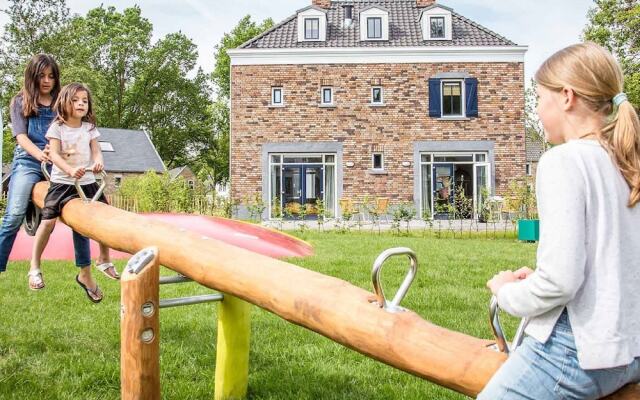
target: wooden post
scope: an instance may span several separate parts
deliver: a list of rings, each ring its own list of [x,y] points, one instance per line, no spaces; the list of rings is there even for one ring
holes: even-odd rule
[[[160,399],[159,338],[159,267],[158,248],[151,247],[142,250],[131,258],[121,278],[121,400],[153,400]]]
[[[250,319],[251,305],[243,300],[230,295],[224,294],[224,299],[219,305],[217,347],[215,379],[215,400],[237,400],[244,399],[247,393],[249,361],[250,331]]]

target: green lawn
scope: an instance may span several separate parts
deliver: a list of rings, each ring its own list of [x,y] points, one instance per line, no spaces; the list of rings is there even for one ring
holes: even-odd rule
[[[10,263],[8,273],[0,274],[0,399],[119,399],[119,283],[97,276],[106,297],[101,304],[92,305],[74,281],[75,268],[71,263],[49,262],[44,265],[45,290],[37,292],[28,291],[26,274],[28,263]],[[316,255],[307,259],[293,261],[301,266],[343,279],[371,291],[370,270],[375,257],[385,248],[405,245],[417,251],[420,264],[418,274],[403,304],[436,324],[480,337],[491,337],[486,314],[489,294],[484,287],[486,280],[497,270],[535,264],[535,245],[519,243],[513,239],[444,239],[353,233],[343,234],[306,232],[303,237],[316,248]],[[250,360],[249,399],[460,399],[464,397],[367,358],[303,328],[290,324],[267,312],[255,307],[252,316],[252,338]],[[215,358],[216,305],[208,304],[161,310],[161,376],[163,399],[212,399]],[[383,280],[389,298],[404,276],[407,261],[398,261],[384,267]],[[161,288],[161,297],[206,293],[211,291],[192,283]],[[512,333],[517,321],[503,317]]]

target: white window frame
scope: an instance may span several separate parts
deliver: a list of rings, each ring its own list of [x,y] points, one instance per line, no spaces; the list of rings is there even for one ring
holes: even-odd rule
[[[527,176],[532,176],[532,167],[531,163],[526,163],[525,166],[525,172]]]
[[[382,40],[384,36],[383,29],[384,28],[383,24],[383,20],[382,16],[367,16],[366,19],[367,27],[367,31],[366,35],[368,40]],[[370,31],[369,26],[370,28],[369,21],[373,19],[374,20],[379,20],[380,24],[380,35],[378,36],[372,36]]]
[[[278,166],[281,168],[280,177],[280,186],[281,192],[283,187],[283,176],[282,171],[285,165],[304,165],[311,164],[313,165],[322,164],[323,178],[323,201],[326,190],[325,182],[326,177],[325,172],[325,168],[328,164],[334,167],[334,171],[333,192],[335,196],[333,207],[332,209],[334,218],[337,218],[339,199],[337,195],[338,185],[338,174],[337,153],[289,153],[275,152],[268,154],[269,165],[268,184],[268,190],[270,195],[271,195],[272,181],[272,176],[271,171],[273,166]],[[294,157],[298,156],[305,157],[322,157],[322,163],[285,163],[284,160],[285,156],[290,157]],[[268,218],[272,219],[273,217],[271,213],[273,208],[273,196],[269,196],[268,197]],[[272,156],[278,156],[279,158],[277,162],[273,161]],[[333,157],[332,161],[327,161],[327,156]],[[282,193],[277,197],[281,198]]]
[[[115,152],[115,151],[111,142],[105,141],[99,141],[100,148],[102,152]]]
[[[435,15],[433,16],[429,16],[428,19],[429,35],[430,39],[435,40],[445,40],[447,36],[447,21],[446,16],[442,15]],[[443,25],[443,36],[441,37],[436,37],[432,36],[431,28],[432,26],[432,20],[434,19],[442,19]]]
[[[271,88],[271,106],[276,107],[283,107],[284,105],[284,91],[282,86],[275,86]],[[280,92],[280,102],[278,103],[275,102],[275,93],[278,89]]]
[[[327,22],[327,11],[314,6],[310,6],[297,12],[297,42],[322,42],[326,40]],[[305,30],[305,19],[319,19],[318,34],[318,39],[306,39]]]
[[[464,79],[442,79],[440,85],[440,101],[441,109],[440,111],[441,119],[453,119],[466,118],[466,99],[465,84]],[[460,83],[461,89],[461,114],[457,115],[444,115],[444,87],[446,83]]]
[[[453,28],[452,19],[452,12],[448,7],[440,6],[435,6],[422,12],[420,16],[421,20],[422,36],[423,40],[428,41],[451,41]],[[431,37],[431,18],[436,18],[439,17],[444,17],[444,37],[441,38]]]
[[[192,190],[195,188],[195,181],[191,179],[190,178],[187,182],[189,188]]]
[[[369,104],[376,105],[384,105],[384,91],[382,86],[373,86],[371,89],[371,103]],[[378,102],[377,103],[374,99],[374,90],[375,90],[378,89],[380,90],[380,101]]]
[[[422,184],[424,177],[422,171],[422,166],[428,165],[431,170],[435,164],[463,164],[472,165],[473,173],[473,190],[474,212],[474,218],[477,218],[478,209],[477,208],[478,197],[480,194],[477,185],[476,169],[479,167],[486,167],[487,177],[487,188],[490,194],[493,192],[492,169],[492,165],[489,159],[489,154],[484,151],[473,151],[469,152],[462,151],[458,152],[421,152],[420,155],[419,171],[420,187],[420,215],[423,215],[425,206],[422,202],[424,195],[422,192]],[[473,154],[472,161],[456,162],[439,162],[435,161],[435,157],[444,156],[453,156],[468,155]],[[433,193],[430,197],[431,202],[430,207],[432,217],[433,219],[434,201]],[[485,161],[476,161],[478,154],[484,155]],[[423,154],[428,156],[427,162],[422,160]],[[434,177],[432,175],[432,186]]]
[[[114,186],[115,188],[119,188],[122,185],[123,177],[121,174],[118,174],[114,175]]]
[[[316,41],[320,40],[321,34],[320,29],[321,31],[321,25],[320,18],[318,17],[306,17],[303,19],[304,23],[303,31],[304,33],[304,40],[307,41]],[[307,37],[307,22],[309,21],[313,21],[315,20],[316,21],[318,26],[317,33],[317,37]],[[309,32],[313,32],[312,28]]]
[[[334,92],[333,87],[329,86],[322,86],[320,92],[320,102],[321,106],[333,106],[335,102],[334,97]],[[325,90],[330,90],[331,102],[325,102],[325,99],[324,94]]]
[[[381,7],[372,6],[359,13],[360,27],[360,41],[389,41],[389,14],[387,10]],[[381,37],[377,38],[370,38],[368,32],[368,22],[369,18],[381,18]]]
[[[384,171],[384,153],[382,152],[374,152],[372,153],[371,162],[371,169],[374,171]],[[378,168],[376,168],[375,163],[375,158],[378,154],[380,156],[380,160],[381,166]]]

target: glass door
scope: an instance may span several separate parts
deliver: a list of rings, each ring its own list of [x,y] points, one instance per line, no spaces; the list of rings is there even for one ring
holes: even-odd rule
[[[490,164],[486,163],[475,164],[474,194],[474,200],[476,216],[480,213],[480,209],[482,205],[487,199],[491,195],[490,178]]]
[[[283,182],[282,187],[282,209],[285,217],[294,217],[298,215],[300,211],[300,208],[303,202],[302,199],[303,194],[302,191],[302,166],[290,166],[288,165],[283,167],[283,171],[282,178]]]
[[[454,184],[455,186],[454,177],[453,164],[436,164],[433,168],[433,180],[434,184],[433,188],[434,208],[434,214],[444,214],[448,213],[450,209],[449,205],[453,205],[454,193]]]
[[[303,185],[304,189],[303,194],[303,203],[305,206],[307,211],[307,215],[313,217],[317,217],[318,211],[317,204],[318,200],[323,200],[323,170],[322,165],[315,165],[313,166],[304,166],[303,169],[304,180]]]

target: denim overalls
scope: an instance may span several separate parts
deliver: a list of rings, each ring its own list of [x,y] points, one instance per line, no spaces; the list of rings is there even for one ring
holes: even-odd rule
[[[21,146],[15,145],[14,156],[8,192],[8,199],[5,214],[0,227],[0,272],[5,271],[10,253],[21,224],[25,216],[28,204],[30,200],[33,186],[37,183],[45,179],[41,171],[40,162],[27,153]],[[54,117],[51,107],[38,106],[38,115],[28,117],[27,136],[40,150],[44,149],[47,142],[45,135]],[[91,262],[89,239],[73,231],[73,237],[76,265],[80,267],[90,266]]]

